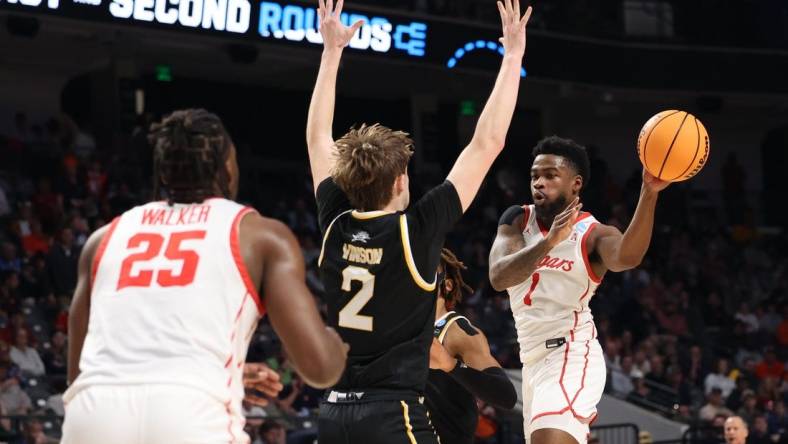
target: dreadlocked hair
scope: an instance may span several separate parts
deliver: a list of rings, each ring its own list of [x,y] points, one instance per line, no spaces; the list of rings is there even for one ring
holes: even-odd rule
[[[451,279],[453,284],[451,290],[447,291],[443,287],[442,296],[446,302],[446,306],[450,309],[462,300],[463,292],[472,293],[473,289],[465,282],[462,275],[462,271],[467,270],[467,268],[462,261],[459,260],[452,251],[447,248],[442,248],[441,253],[441,259],[440,263],[445,274],[444,279]]]
[[[215,185],[218,184],[220,192],[225,198],[230,198],[229,177],[225,164],[232,143],[219,116],[202,109],[187,109],[175,111],[151,126],[148,139],[153,147],[154,175],[153,182],[154,200],[161,198],[162,191],[166,191],[169,204],[177,203],[198,203],[216,194]]]

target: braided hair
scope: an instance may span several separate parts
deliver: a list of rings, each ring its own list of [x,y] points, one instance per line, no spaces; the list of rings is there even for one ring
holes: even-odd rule
[[[473,293],[473,289],[465,282],[462,275],[462,271],[467,270],[467,268],[462,261],[459,260],[452,251],[447,248],[442,248],[441,253],[441,259],[440,264],[443,270],[444,276],[443,282],[440,282],[441,288],[440,295],[445,299],[447,309],[451,309],[462,300],[463,292]],[[453,286],[448,292],[444,286],[446,279],[451,279]]]
[[[217,194],[215,187],[218,183],[220,195],[230,199],[229,176],[225,164],[230,153],[232,142],[221,120],[218,116],[203,109],[187,109],[175,111],[151,126],[148,138],[153,147],[153,163],[154,173],[153,182],[154,200],[159,199],[165,190],[169,203],[197,203]]]

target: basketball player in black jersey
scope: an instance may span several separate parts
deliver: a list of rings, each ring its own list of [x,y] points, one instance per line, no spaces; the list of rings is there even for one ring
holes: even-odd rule
[[[324,237],[318,262],[328,307],[328,322],[350,346],[345,373],[320,405],[319,436],[320,443],[433,443],[438,442],[421,401],[428,374],[436,298],[435,279],[445,235],[470,205],[490,167],[503,148],[517,98],[530,8],[521,16],[518,0],[498,4],[502,21],[504,54],[497,80],[468,146],[463,150],[444,183],[432,189],[419,202],[409,203],[407,166],[414,146],[406,133],[375,124],[353,129],[335,142],[332,133],[336,80],[342,51],[363,23],[359,21],[348,27],[340,23],[342,0],[334,7],[331,0],[320,0],[318,12],[324,49],[309,112],[307,128],[307,143],[317,200],[319,224]]]
[[[430,370],[426,390],[425,402],[435,429],[442,444],[473,444],[478,418],[476,398],[494,406],[505,409],[512,409],[517,401],[517,394],[513,384],[492,355],[485,335],[471,324],[468,319],[451,310],[461,300],[463,291],[473,291],[463,280],[462,273],[466,268],[449,249],[444,248],[441,254],[441,261],[438,270],[438,293],[433,343],[430,354]]]

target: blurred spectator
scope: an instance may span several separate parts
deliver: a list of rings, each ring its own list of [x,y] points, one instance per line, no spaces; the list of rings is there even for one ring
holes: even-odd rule
[[[51,180],[46,177],[42,177],[39,182],[37,193],[33,196],[32,201],[35,211],[42,222],[45,228],[50,230],[54,228],[58,222],[63,210],[63,199],[61,195],[52,191]]]
[[[0,246],[0,271],[13,271],[18,273],[21,272],[22,260],[17,254],[17,248],[13,243],[5,241]]]
[[[41,224],[36,218],[30,222],[30,233],[22,238],[22,242],[23,248],[27,256],[32,256],[38,253],[46,254],[49,250],[50,246],[49,239],[43,232]]]
[[[57,293],[72,293],[76,285],[77,271],[77,266],[79,255],[79,249],[74,244],[73,232],[70,227],[65,227],[60,230],[57,241],[52,247],[48,259],[48,266],[52,277],[53,287]]]
[[[711,392],[707,396],[707,403],[700,409],[699,414],[700,419],[706,421],[712,421],[716,416],[720,415],[729,416],[734,414],[731,411],[725,407],[722,401],[722,391],[718,388],[712,388]]]
[[[683,372],[686,376],[688,381],[695,386],[700,386],[704,380],[707,373],[707,371],[701,347],[697,345],[693,345],[690,349],[690,353],[689,358],[683,367]]]
[[[259,434],[260,444],[286,444],[286,431],[284,425],[274,420],[266,420],[260,427]]]
[[[612,387],[613,391],[616,395],[624,398],[634,389],[634,385],[632,382],[631,375],[633,371],[632,366],[632,356],[625,356],[621,361],[621,365],[620,370],[616,369],[612,369]]]
[[[16,332],[14,344],[10,350],[10,356],[13,362],[18,365],[23,375],[40,376],[45,374],[46,370],[44,364],[35,348],[28,346],[28,332],[24,329],[19,328]]]
[[[49,279],[45,258],[41,253],[32,258],[28,263],[23,266],[19,291],[22,295],[36,299],[42,299],[49,291]]]
[[[729,361],[723,357],[717,360],[716,372],[708,374],[704,381],[705,393],[708,395],[714,387],[720,388],[722,392],[722,397],[727,399],[730,394],[736,386],[735,382],[729,377]]]
[[[745,393],[754,393],[750,388],[749,380],[743,377],[738,377],[736,380],[736,386],[727,398],[726,401],[726,405],[730,410],[734,411],[738,411],[743,403],[743,398]]]
[[[20,388],[19,380],[15,377],[9,375],[8,370],[8,366],[4,363],[0,363],[0,403],[9,415],[27,415],[32,407],[32,403],[29,396]]]
[[[692,390],[689,384],[684,379],[684,377],[679,368],[675,368],[669,373],[670,387],[675,391],[676,395],[673,404],[679,406],[680,413],[684,416],[685,419],[691,419],[690,412],[690,407],[692,403]]]
[[[3,218],[11,214],[12,209],[7,196],[7,193],[1,181],[0,183],[0,218]]]
[[[242,403],[242,411],[243,415],[246,419],[246,424],[255,428],[259,428],[263,423],[263,418],[267,417],[266,411],[261,407],[257,405],[249,403],[248,401],[244,400]]]
[[[772,302],[760,305],[762,314],[758,319],[759,325],[762,330],[767,333],[773,335],[776,333],[777,329],[782,321],[782,317],[778,314],[776,304]]]
[[[747,439],[747,444],[772,444],[773,442],[768,431],[768,425],[766,417],[762,415],[757,415],[752,422],[753,425],[751,430]]]
[[[726,444],[747,444],[748,428],[746,423],[739,416],[731,416],[724,421],[724,436]]]
[[[780,345],[784,346],[788,346],[788,303],[784,303],[782,310],[782,320],[778,326],[777,331],[777,338]]]
[[[633,363],[633,371],[639,371],[643,375],[649,373],[651,369],[651,365],[646,356],[645,352],[641,350],[637,350],[639,351],[635,352]]]
[[[652,383],[663,385],[667,385],[668,383],[667,377],[665,372],[665,368],[663,359],[661,355],[655,355],[650,358],[651,366],[651,371],[647,374],[645,378]]]
[[[21,298],[19,296],[17,291],[20,286],[19,274],[16,271],[8,270],[6,271],[0,271],[0,308],[6,313],[16,312]]]
[[[749,304],[745,302],[740,304],[739,309],[734,316],[735,319],[744,323],[746,327],[746,333],[752,333],[756,332],[759,328],[758,320],[756,316],[751,312]]]
[[[779,435],[783,437],[783,439],[788,439],[788,415],[786,412],[786,405],[785,401],[779,401],[774,404],[773,410],[768,413],[768,425],[769,433],[773,435]]]
[[[757,398],[754,392],[750,391],[746,391],[742,397],[742,405],[738,410],[737,414],[745,420],[749,425],[753,421],[756,416],[760,414],[757,405]]]
[[[57,444],[59,441],[46,435],[45,436],[43,424],[38,419],[29,419],[24,425],[22,437],[20,439],[13,441],[13,444]]]
[[[778,361],[773,347],[767,347],[765,353],[763,361],[757,364],[756,369],[756,374],[760,380],[770,377],[782,379],[785,369],[784,363]]]
[[[57,331],[52,335],[50,347],[44,352],[43,361],[48,375],[65,375],[67,370],[67,359],[66,336],[63,332]]]

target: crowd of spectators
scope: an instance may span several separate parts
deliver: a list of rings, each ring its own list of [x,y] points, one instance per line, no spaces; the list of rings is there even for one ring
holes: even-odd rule
[[[784,234],[764,234],[749,220],[734,217],[746,202],[733,206],[683,185],[673,185],[661,195],[656,227],[649,254],[637,270],[608,274],[591,302],[609,370],[606,392],[663,415],[693,424],[717,424],[728,415],[738,414],[748,422],[758,444],[788,440],[786,351],[788,347],[788,260],[783,253],[788,247]],[[98,151],[94,140],[64,116],[42,124],[32,124],[21,114],[15,118],[16,132],[0,138],[0,417],[0,441],[38,444],[55,441],[63,412],[62,395],[65,385],[68,310],[80,250],[90,233],[126,209],[150,198],[150,166],[145,149],[130,153]],[[492,352],[505,368],[519,368],[519,353],[507,294],[492,290],[487,279],[488,254],[499,216],[507,206],[528,201],[527,181],[503,167],[487,181],[475,203],[446,241],[469,268],[465,278],[474,289],[457,308],[488,335]],[[249,417],[247,428],[255,443],[309,442],[315,427],[314,414],[322,393],[304,384],[291,367],[269,324],[263,321],[251,343],[249,360],[266,362],[280,373],[285,390],[265,408],[243,405]],[[311,184],[304,171],[266,175],[255,188],[270,191],[240,196],[267,215],[284,221],[297,233],[308,268],[307,282],[319,301],[323,290],[315,268],[320,246]],[[604,221],[625,230],[637,199],[640,185],[639,171],[621,184],[611,178],[598,149],[590,149],[593,179],[583,194],[584,206]],[[500,419],[494,409],[481,405],[480,442],[495,443]],[[416,167],[411,191],[416,197],[441,178],[420,176]],[[13,419],[30,414],[46,416],[37,419]],[[744,180],[741,174],[728,180]]]

